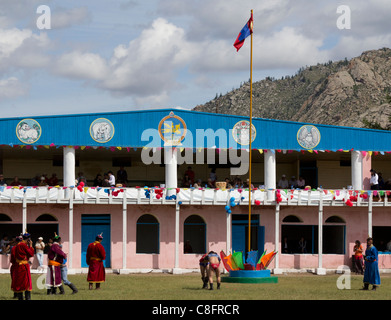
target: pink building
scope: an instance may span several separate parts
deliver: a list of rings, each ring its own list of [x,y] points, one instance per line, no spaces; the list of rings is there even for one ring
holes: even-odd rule
[[[373,130],[304,124],[260,119],[254,119],[254,139],[252,154],[252,181],[254,188],[251,192],[251,217],[249,217],[249,189],[244,185],[221,186],[217,189],[205,186],[213,168],[218,180],[239,178],[244,182],[248,177],[248,170],[238,174],[250,150],[246,149],[248,121],[232,116],[212,115],[194,112],[158,110],[160,111],[50,117],[31,119],[5,119],[2,125],[1,168],[9,185],[0,185],[0,234],[13,237],[26,229],[33,235],[33,241],[42,235],[45,242],[56,233],[61,236],[71,272],[83,272],[87,266],[85,262],[86,247],[103,231],[104,245],[107,253],[106,268],[122,273],[150,270],[166,270],[173,273],[198,269],[198,260],[206,252],[212,250],[219,252],[247,251],[250,229],[251,249],[259,252],[277,250],[278,254],[269,268],[277,274],[287,270],[312,270],[320,275],[344,265],[351,266],[354,242],[360,240],[365,248],[365,239],[372,235],[380,252],[379,265],[381,269],[391,268],[391,247],[387,248],[391,226],[388,218],[390,193],[386,186],[373,188],[370,184],[371,175],[369,171],[372,167],[381,169],[384,178],[391,176],[389,147],[391,133]],[[120,167],[126,167],[127,179],[112,186],[96,185],[93,181],[97,173],[112,171],[117,178]],[[53,172],[59,178],[56,185],[35,185],[31,179],[36,172]],[[282,174],[289,178],[302,176],[311,187],[307,190],[293,186],[279,187]],[[198,186],[184,185],[182,180],[189,168],[195,173],[195,180],[201,180]],[[0,264],[0,269],[7,271],[9,267],[9,256],[2,254]],[[19,177],[20,185],[9,186],[14,175]],[[21,131],[27,128],[34,128],[34,136]],[[80,185],[76,179],[80,171],[80,179],[85,178],[85,185]],[[301,251],[299,244],[301,237],[305,242],[305,250]],[[6,134],[17,127],[15,138]],[[69,131],[54,130],[66,124]],[[281,195],[281,202],[276,199],[277,192]],[[34,257],[33,269],[38,266]]]

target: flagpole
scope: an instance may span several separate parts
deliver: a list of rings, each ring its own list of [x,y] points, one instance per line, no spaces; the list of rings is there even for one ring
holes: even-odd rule
[[[249,207],[248,228],[248,251],[251,251],[251,208],[252,202],[251,198],[252,188],[252,178],[251,180],[252,172],[251,170],[252,166],[252,80],[253,58],[253,33],[251,33],[251,43],[250,64],[250,118],[249,139]],[[253,15],[253,10],[251,10],[251,18]]]

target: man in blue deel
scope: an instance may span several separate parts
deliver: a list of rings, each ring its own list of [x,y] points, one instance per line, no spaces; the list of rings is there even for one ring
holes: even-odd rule
[[[369,284],[372,284],[372,290],[376,290],[377,286],[381,285],[380,284],[380,277],[378,265],[378,252],[374,245],[373,244],[373,240],[371,237],[367,239],[367,250],[366,248],[364,259],[365,257],[365,267],[364,280],[363,278],[364,285],[363,290],[368,290]]]

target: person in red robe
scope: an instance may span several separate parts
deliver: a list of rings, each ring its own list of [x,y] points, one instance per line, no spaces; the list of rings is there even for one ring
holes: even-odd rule
[[[14,285],[13,281],[14,277],[13,278],[14,271],[18,265],[16,261],[15,254],[16,245],[14,245],[11,250],[10,257],[10,265],[11,285],[11,289],[13,292]],[[22,236],[17,236],[16,239],[16,244],[18,244],[21,240],[22,242]],[[18,295],[15,291],[14,294],[14,298],[18,298]]]
[[[61,266],[66,258],[67,258],[66,254],[62,251],[61,246],[61,237],[56,234],[53,239],[53,243],[50,247],[48,254],[48,265],[46,281],[47,293],[48,295],[52,294],[56,294],[57,288],[58,287],[60,291],[60,294],[65,294],[62,282],[61,271]]]
[[[24,239],[18,243],[15,247],[14,252],[14,260],[16,263],[13,269],[12,274],[12,290],[17,294],[18,300],[23,300],[23,291],[26,300],[31,300],[32,283],[30,270],[29,259],[34,256],[34,250],[30,234],[26,232],[22,237]]]
[[[105,282],[105,269],[103,264],[103,260],[105,260],[106,256],[105,249],[101,243],[103,239],[102,233],[96,237],[96,240],[92,243],[90,243],[87,249],[86,260],[87,264],[89,267],[87,279],[87,282],[89,282],[89,289],[91,290],[93,289],[93,285],[95,282],[96,289],[100,289],[100,284]]]

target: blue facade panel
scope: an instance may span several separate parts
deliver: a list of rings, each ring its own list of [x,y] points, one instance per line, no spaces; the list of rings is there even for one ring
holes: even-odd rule
[[[191,148],[249,149],[248,137],[249,119],[245,117],[197,112],[173,109],[161,109],[159,110],[137,111],[110,113],[67,115],[0,119],[0,145],[25,145],[34,148],[38,146],[75,146],[108,147],[127,147],[131,148],[152,147],[164,147],[163,135],[166,140],[180,141],[179,147]],[[325,150],[336,151],[341,150],[380,151],[386,152],[391,151],[391,132],[378,130],[332,126],[263,119],[252,119],[254,127],[252,149],[311,150]]]

